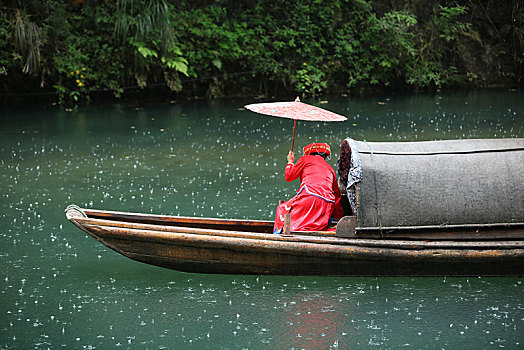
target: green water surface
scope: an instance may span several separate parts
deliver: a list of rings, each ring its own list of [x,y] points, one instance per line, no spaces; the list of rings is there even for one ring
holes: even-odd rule
[[[105,247],[70,224],[64,217],[64,208],[71,203],[90,208],[181,215],[232,218],[272,219],[277,201],[291,197],[299,183],[285,183],[283,173],[293,128],[293,121],[254,114],[241,108],[254,100],[222,101],[132,105],[89,106],[68,113],[56,107],[3,108],[0,113],[0,349],[109,349],[116,348],[161,349],[260,349],[264,348],[349,349],[375,348],[380,349],[516,349],[524,347],[524,278],[464,278],[358,278],[208,275],[182,273],[134,262]],[[340,142],[346,137],[370,141],[408,141],[465,138],[495,138],[524,137],[524,92],[506,90],[427,95],[327,98],[323,101],[306,101],[350,117],[343,123],[299,122],[294,151],[313,141],[330,142],[335,155],[328,161],[335,166]]]

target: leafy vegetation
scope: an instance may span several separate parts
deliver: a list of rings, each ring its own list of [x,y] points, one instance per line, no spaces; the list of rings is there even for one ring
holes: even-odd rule
[[[347,0],[299,0],[295,1],[265,0],[202,0],[170,2],[166,0],[78,0],[64,1],[42,0],[7,0],[0,6],[0,94],[22,94],[28,92],[56,92],[62,104],[75,104],[87,100],[96,92],[110,93],[120,98],[129,87],[144,88],[161,85],[180,95],[216,97],[235,94],[266,94],[293,93],[313,96],[325,93],[408,89],[415,90],[493,84],[521,84],[524,61],[524,8],[519,0],[513,0],[501,3],[496,1],[396,1],[397,8],[391,8],[387,1]]]

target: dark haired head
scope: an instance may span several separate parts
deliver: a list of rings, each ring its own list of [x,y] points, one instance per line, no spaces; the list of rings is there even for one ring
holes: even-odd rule
[[[308,154],[310,155],[314,155],[323,157],[325,159],[327,158],[327,154],[325,153],[321,153],[316,152]]]

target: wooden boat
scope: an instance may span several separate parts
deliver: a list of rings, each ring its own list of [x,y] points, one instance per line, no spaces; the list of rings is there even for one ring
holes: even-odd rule
[[[497,235],[505,234],[502,239],[459,240],[427,239],[428,232],[434,235],[433,230],[416,232],[410,229],[403,232],[397,231],[395,239],[357,238],[336,237],[336,232],[292,232],[288,235],[275,235],[271,233],[273,223],[269,221],[235,220],[167,216],[83,209],[70,205],[65,212],[71,222],[108,247],[125,256],[141,262],[186,272],[239,274],[308,275],[345,276],[420,275],[524,275],[524,225],[490,226],[480,230],[474,227],[461,230],[461,234]],[[442,238],[454,234],[448,230],[441,230]]]
[[[388,144],[351,143],[354,152],[359,148],[362,164],[362,177],[353,189],[357,194],[356,212],[351,212],[336,223],[333,231],[311,232],[287,232],[281,235],[272,234],[273,221],[201,218],[157,215],[85,209],[72,205],[66,209],[66,217],[75,225],[111,249],[134,260],[180,271],[203,273],[291,275],[358,276],[430,276],[435,275],[458,276],[524,276],[524,188],[521,180],[524,166],[523,138],[512,141],[488,140],[473,143],[452,141],[433,144],[406,145],[402,143]],[[482,164],[494,165],[499,161],[510,175],[498,173],[496,180],[480,171],[472,171],[465,167],[476,165],[476,170],[482,170]],[[458,176],[420,176],[428,171],[446,171],[446,164],[450,165]],[[342,143],[341,154],[347,155],[348,142]],[[468,192],[475,191],[473,201],[467,200]],[[401,162],[409,162],[408,172]],[[464,202],[475,212],[463,208]],[[404,176],[392,176],[399,170]],[[388,201],[392,201],[398,206],[392,208]],[[449,198],[449,189],[453,190],[453,198]],[[474,184],[488,190],[477,190]],[[427,178],[432,185],[427,189]],[[398,207],[399,197],[403,207]]]

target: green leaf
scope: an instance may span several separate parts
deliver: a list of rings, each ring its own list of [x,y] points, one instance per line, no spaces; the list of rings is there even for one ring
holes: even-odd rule
[[[161,60],[168,68],[173,69],[187,76],[189,76],[188,71],[188,61],[182,57],[170,58],[168,58],[162,57]]]
[[[139,53],[145,58],[152,57],[158,57],[158,56],[157,52],[153,50],[143,46],[139,46],[138,49]]]
[[[168,50],[168,51],[173,54],[178,56],[182,56],[182,52],[180,48],[178,46],[174,46],[172,47]]]
[[[217,58],[217,59],[212,60],[212,64],[218,69],[221,70],[222,68],[222,62],[221,60]]]

